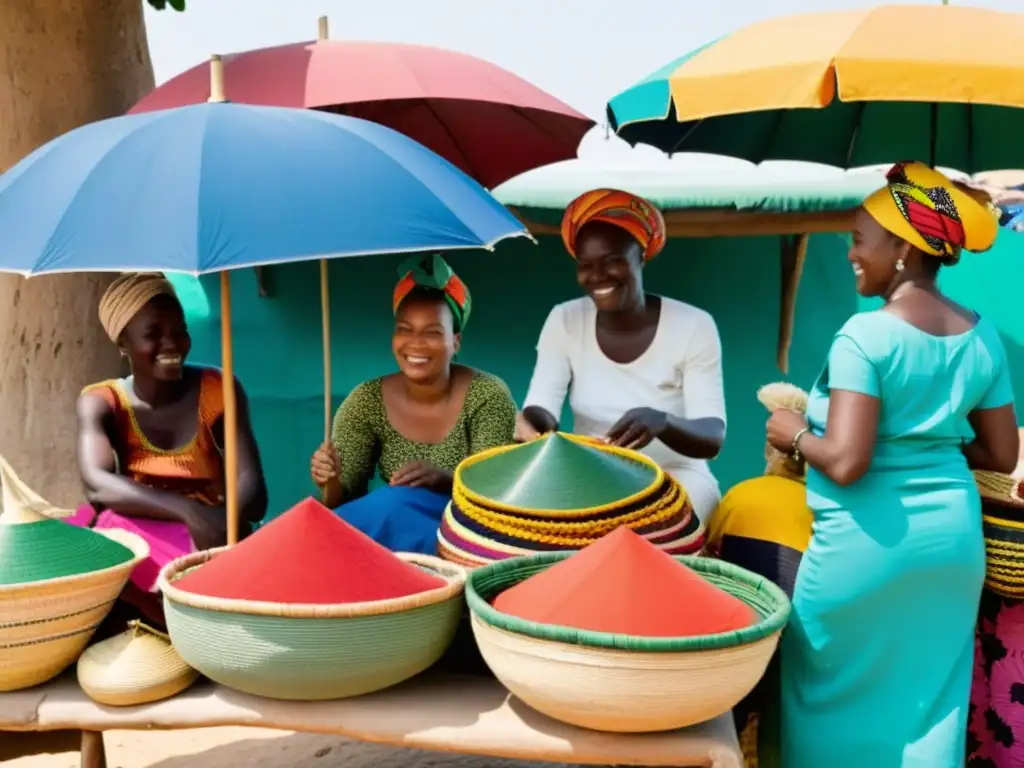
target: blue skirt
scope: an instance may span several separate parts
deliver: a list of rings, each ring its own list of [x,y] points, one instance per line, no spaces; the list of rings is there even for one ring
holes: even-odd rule
[[[435,555],[437,548],[437,535],[443,514],[451,497],[425,489],[402,486],[385,486],[373,491],[362,497],[339,506],[335,511],[341,518],[391,551]]]

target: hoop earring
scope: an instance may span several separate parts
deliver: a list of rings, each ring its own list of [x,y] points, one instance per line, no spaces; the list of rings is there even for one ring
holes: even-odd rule
[[[898,258],[896,263],[895,268],[897,272],[901,272],[905,269],[905,265],[904,261],[902,257]]]

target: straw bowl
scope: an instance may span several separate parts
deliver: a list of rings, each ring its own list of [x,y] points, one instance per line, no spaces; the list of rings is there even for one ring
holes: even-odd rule
[[[215,682],[243,692],[269,698],[289,700],[330,700],[361,695],[396,685],[431,667],[444,653],[453,641],[461,614],[466,573],[460,567],[426,555],[397,552],[397,557],[444,579],[446,584],[433,590],[400,598],[348,604],[287,604],[224,599],[189,593],[175,587],[174,582],[191,570],[226,551],[227,547],[187,555],[164,566],[157,583],[163,595],[165,616],[172,644],[186,663]]]
[[[1021,495],[1020,480],[1009,475],[980,470],[973,473],[982,501],[982,515],[983,531],[986,550],[986,587],[1000,596],[1016,599],[1024,598],[1024,499]]]
[[[566,558],[570,553],[547,553],[490,564],[469,573],[466,589],[473,631],[485,662],[507,689],[530,707],[554,719],[588,729],[610,732],[650,732],[671,730],[705,722],[726,713],[753,689],[765,672],[790,614],[790,604],[782,589],[751,572],[712,558],[685,556],[675,557],[713,584],[754,607],[760,619],[756,624],[734,632],[685,638],[647,638],[586,631],[528,621],[495,610],[489,603],[501,592]]]
[[[135,566],[149,555],[149,547],[143,538],[126,531],[113,529],[94,532],[116,541],[132,551],[133,558],[112,567],[65,577],[0,586],[0,692],[19,690],[43,683],[57,676],[77,660],[100,623],[105,619],[128,580]]]

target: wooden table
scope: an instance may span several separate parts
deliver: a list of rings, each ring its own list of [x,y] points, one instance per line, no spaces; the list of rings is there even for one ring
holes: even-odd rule
[[[736,732],[730,714],[688,729],[656,734],[612,734],[590,731],[554,721],[532,710],[514,698],[493,678],[434,673],[426,674],[394,688],[353,699],[319,702],[285,702],[251,696],[203,681],[175,698],[153,704],[126,708],[104,707],[85,697],[72,674],[28,691],[0,694],[0,731],[0,735],[10,748],[11,739],[23,741],[26,755],[35,751],[55,751],[52,738],[42,745],[28,735],[37,732],[81,733],[82,768],[102,768],[106,765],[102,733],[107,730],[184,729],[223,726],[246,726],[337,735],[361,741],[442,752],[587,765],[674,766],[717,768],[743,768]]]

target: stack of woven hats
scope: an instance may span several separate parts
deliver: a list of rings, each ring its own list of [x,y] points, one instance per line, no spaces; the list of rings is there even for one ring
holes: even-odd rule
[[[452,501],[446,510],[439,532],[439,553],[444,559],[470,567],[533,553],[582,549],[621,526],[625,525],[671,555],[696,553],[703,547],[704,531],[683,488],[654,462],[641,453],[610,446],[588,438],[556,432],[521,445],[504,446],[471,456],[458,465],[454,477]]]

